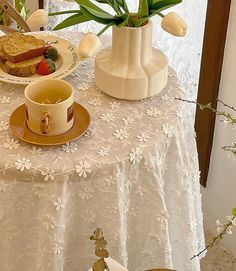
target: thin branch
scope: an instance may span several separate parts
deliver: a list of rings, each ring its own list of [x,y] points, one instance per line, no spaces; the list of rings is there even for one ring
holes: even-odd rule
[[[232,226],[233,223],[232,222],[235,218],[235,216],[234,216],[231,221],[226,224],[225,225],[223,230],[215,237],[214,237],[213,241],[209,244],[202,250],[197,254],[192,256],[190,259],[192,260],[197,257],[198,257],[209,248],[213,246],[216,241],[222,239],[224,234],[226,234],[227,231],[230,226]]]
[[[211,108],[211,103],[209,103],[205,105],[203,105],[195,101],[186,100],[181,98],[174,98],[177,100],[189,103],[198,105],[200,110],[210,109],[213,113],[216,113],[216,115],[225,117],[228,122],[232,124],[236,124],[236,118],[233,117],[228,113],[224,111],[219,111],[212,107]]]
[[[219,99],[216,100],[224,106],[229,108],[234,111],[236,111],[236,108],[232,106],[230,106]]]
[[[221,148],[225,151],[227,151],[233,153],[233,155],[236,155],[236,146],[234,142],[234,145],[228,146],[224,146]]]

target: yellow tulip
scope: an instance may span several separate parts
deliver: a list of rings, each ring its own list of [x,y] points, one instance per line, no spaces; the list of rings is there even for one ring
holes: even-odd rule
[[[178,14],[174,12],[170,12],[162,19],[161,26],[165,31],[175,36],[182,37],[186,35],[187,31],[187,25],[184,21]]]
[[[81,58],[84,59],[88,58],[94,55],[101,45],[101,42],[98,36],[94,34],[90,33],[87,33],[81,40],[78,49],[78,53]]]
[[[39,28],[47,25],[48,23],[48,12],[46,10],[42,9],[38,9],[30,15],[26,22],[32,31],[39,30]]]

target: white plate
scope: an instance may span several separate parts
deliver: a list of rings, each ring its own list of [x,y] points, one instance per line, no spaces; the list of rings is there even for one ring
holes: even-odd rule
[[[0,81],[9,83],[26,85],[39,79],[44,78],[62,78],[68,75],[74,71],[78,66],[80,61],[76,46],[71,43],[67,40],[63,38],[57,36],[40,33],[30,33],[28,34],[33,35],[39,38],[45,40],[47,44],[50,44],[55,47],[58,51],[60,56],[59,56],[58,60],[55,61],[57,69],[54,73],[45,76],[36,74],[28,77],[21,77],[10,75],[1,69],[0,70]]]

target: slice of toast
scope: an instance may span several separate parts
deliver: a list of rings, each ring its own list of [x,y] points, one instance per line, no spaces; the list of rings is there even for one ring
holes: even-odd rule
[[[37,73],[37,66],[40,62],[42,60],[42,56],[40,56],[27,60],[22,61],[17,63],[13,63],[9,61],[7,61],[3,64],[2,62],[1,66],[5,72],[12,75],[21,77],[25,77],[33,75]]]
[[[4,63],[6,60],[3,50],[3,45],[7,43],[10,39],[16,39],[22,36],[24,34],[16,32],[14,33],[13,33],[6,35],[0,37],[0,61]]]
[[[2,48],[4,56],[7,60],[13,63],[17,63],[23,61],[42,55],[44,51],[45,45],[46,45],[44,40],[39,39],[31,35],[25,35],[21,34],[21,36],[18,36],[14,38],[11,38],[3,44]]]

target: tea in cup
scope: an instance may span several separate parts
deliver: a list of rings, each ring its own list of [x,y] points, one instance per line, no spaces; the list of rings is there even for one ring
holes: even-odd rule
[[[33,132],[37,134],[50,136],[62,134],[66,132],[71,129],[74,123],[74,90],[72,85],[65,81],[60,79],[41,79],[43,80],[38,80],[28,85],[25,89],[24,95],[25,95],[26,120],[28,128]]]

